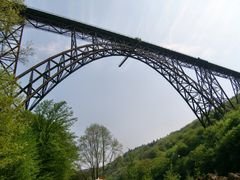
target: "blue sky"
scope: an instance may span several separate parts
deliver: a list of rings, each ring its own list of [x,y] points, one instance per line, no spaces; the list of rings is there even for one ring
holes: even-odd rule
[[[177,0],[114,0],[71,0],[67,1],[61,0],[25,0],[28,6],[69,18],[105,29],[132,37],[138,37],[145,41],[181,52],[238,71],[240,70],[240,20],[240,1],[236,0]],[[75,115],[79,119],[73,129],[78,136],[82,135],[86,127],[95,122],[105,125],[124,146],[125,150],[150,142],[155,139],[162,137],[192,121],[195,117],[188,106],[172,87],[157,73],[145,65],[130,59],[119,69],[118,65],[123,58],[107,58],[91,64],[81,69],[57,86],[45,99],[64,100],[73,108]],[[20,67],[20,71],[44,59],[70,47],[70,39],[65,37],[32,29],[24,29],[24,43],[31,40],[36,51],[34,57],[30,58],[27,66]]]

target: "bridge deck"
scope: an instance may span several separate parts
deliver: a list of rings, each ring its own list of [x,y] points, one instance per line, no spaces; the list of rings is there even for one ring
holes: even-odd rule
[[[34,21],[53,26],[58,28],[67,29],[70,31],[76,30],[74,31],[82,33],[92,36],[96,36],[100,38],[105,38],[108,40],[115,39],[115,40],[127,42],[130,45],[134,46],[140,42],[141,46],[150,50],[156,52],[156,51],[164,55],[171,56],[169,57],[175,58],[179,61],[195,66],[206,68],[210,70],[218,73],[222,75],[232,76],[236,78],[240,78],[240,73],[229,69],[209,62],[201,59],[192,57],[187,55],[158,46],[147,42],[141,41],[136,38],[131,38],[123,35],[99,28],[69,19],[52,14],[31,8],[27,7],[22,14],[26,17],[26,19]]]

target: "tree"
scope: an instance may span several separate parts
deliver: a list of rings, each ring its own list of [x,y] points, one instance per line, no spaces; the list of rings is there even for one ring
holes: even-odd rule
[[[77,147],[75,143],[75,138],[74,134],[70,132],[70,128],[72,124],[76,121],[76,118],[73,118],[73,113],[71,109],[67,106],[66,102],[55,103],[51,100],[46,100],[48,101],[44,101],[37,106],[35,110],[37,117],[33,125],[33,128],[38,142],[37,146],[38,150],[40,164],[40,172],[38,178],[41,179],[69,179],[74,172],[74,164],[78,159],[78,151]]]
[[[16,97],[17,88],[18,86],[13,76],[10,76],[6,71],[0,70],[0,180],[11,179],[17,179],[21,180],[30,179],[69,179],[75,171],[75,163],[78,159],[78,151],[75,140],[74,134],[70,132],[70,128],[76,119],[72,117],[73,113],[65,102],[54,103],[53,101],[45,101],[38,106],[35,111],[36,115],[26,110],[22,106],[18,106],[22,100]]]
[[[98,178],[100,166],[102,166],[102,175],[104,176],[105,169],[105,165],[113,160],[120,154],[122,149],[122,145],[116,140],[118,139],[113,138],[110,132],[107,128],[102,125],[95,124],[91,124],[85,131],[85,135],[81,136],[79,140],[80,145],[79,145],[81,160],[87,167],[91,169],[92,179],[94,179]]]
[[[15,104],[21,100],[15,97],[17,85],[13,77],[8,75],[5,71],[0,71],[0,179],[18,179],[22,180],[25,179],[35,179],[38,172],[38,166],[36,146],[36,139],[32,135],[31,124],[32,114],[25,111],[23,109],[21,106],[16,107]]]
[[[19,4],[23,4],[24,1],[22,0],[1,0],[0,3],[0,31],[2,31],[7,32],[11,30],[12,26],[16,25],[17,24],[21,24],[24,20],[20,14],[24,7],[25,6],[23,6]]]
[[[171,163],[170,169],[167,171],[166,172],[164,176],[164,179],[167,180],[179,180],[180,179],[180,175],[179,174],[174,172],[172,166],[172,165]]]

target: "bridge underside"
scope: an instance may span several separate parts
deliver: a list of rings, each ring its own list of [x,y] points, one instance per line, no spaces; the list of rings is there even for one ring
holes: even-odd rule
[[[18,81],[22,83],[19,91],[18,96],[24,97],[25,108],[31,110],[56,86],[71,74],[87,64],[105,57],[116,56],[124,56],[124,62],[128,58],[135,59],[144,63],[152,68],[165,78],[175,89],[179,93],[195,114],[204,127],[213,123],[211,119],[217,119],[222,117],[228,110],[233,108],[233,105],[224,91],[218,80],[218,77],[223,78],[230,81],[234,93],[238,103],[238,94],[240,90],[240,73],[201,60],[153,45],[144,42],[139,39],[134,39],[97,28],[79,23],[49,14],[44,13],[33,9],[28,10],[30,11],[25,12],[26,18],[26,24],[20,26],[14,27],[11,32],[0,32],[0,64],[3,69],[10,73],[15,74],[19,57],[20,47],[23,29],[24,26],[30,26],[39,29],[69,36],[71,40],[71,46],[69,50],[62,52],[43,61],[18,75],[15,76]],[[78,48],[76,38],[86,40],[86,44]]]

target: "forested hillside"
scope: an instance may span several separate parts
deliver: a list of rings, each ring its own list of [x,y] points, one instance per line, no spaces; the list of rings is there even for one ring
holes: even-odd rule
[[[208,173],[214,173],[220,175],[226,175],[230,172],[240,172],[240,158],[239,154],[240,150],[240,106],[228,113],[219,121],[218,121],[213,125],[205,129],[201,125],[196,119],[195,121],[178,131],[172,133],[164,138],[154,141],[153,142],[134,149],[129,151],[109,165],[107,168],[107,175],[106,179],[117,180],[136,179],[140,180],[142,179],[146,180],[175,179],[195,179],[200,176],[204,176]]]

